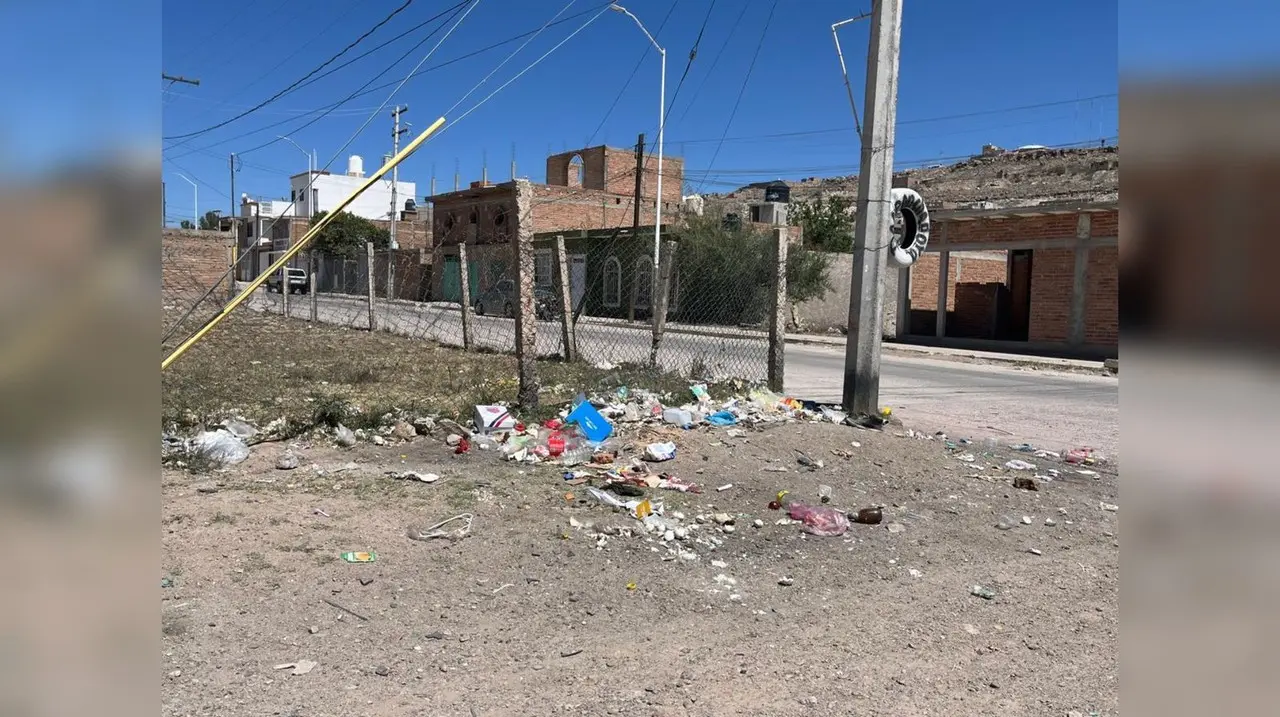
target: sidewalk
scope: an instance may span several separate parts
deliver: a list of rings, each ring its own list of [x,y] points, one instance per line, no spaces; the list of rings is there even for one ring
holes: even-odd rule
[[[905,356],[928,357],[937,359],[976,363],[998,364],[1063,371],[1100,373],[1110,375],[1118,372],[1118,359],[1109,362],[1047,357],[1031,355],[1005,353],[899,343],[885,340],[882,344],[882,350],[887,353]],[[829,346],[843,349],[846,345],[847,336],[840,335],[787,333],[786,338],[787,343]],[[1108,369],[1108,362],[1117,366],[1115,371]]]

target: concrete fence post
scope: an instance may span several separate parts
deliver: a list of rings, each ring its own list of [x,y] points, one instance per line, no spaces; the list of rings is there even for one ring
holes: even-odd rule
[[[236,278],[237,274],[236,265],[238,257],[237,244],[232,244],[228,246],[228,264],[229,272],[227,284],[227,302],[233,301],[237,294],[236,287]]]
[[[460,299],[463,345],[465,350],[473,350],[473,308],[471,304],[470,295],[469,261],[466,243],[463,241],[458,244],[458,264],[460,275],[459,285],[461,294]]]
[[[528,179],[520,179],[515,181],[515,218],[516,224],[512,243],[518,304],[515,318],[516,326],[515,346],[519,387],[517,397],[518,404],[526,410],[538,408],[539,390],[536,361],[537,355],[537,329],[534,291],[535,269],[535,255],[533,243],[533,220],[531,210],[532,188]]]
[[[313,250],[308,253],[309,279],[309,286],[310,320],[313,322],[318,322],[318,301],[317,290],[319,261],[316,252]]]
[[[653,283],[650,299],[650,306],[653,330],[650,355],[650,365],[658,367],[658,357],[665,328],[667,309],[669,302],[669,295],[676,242],[668,240],[663,240],[658,272]]]
[[[366,242],[366,259],[365,276],[367,288],[368,328],[370,332],[376,331],[377,327],[375,303],[375,289],[374,244],[371,242]]]
[[[572,298],[565,240],[563,235],[557,235],[555,241],[556,263],[559,287],[559,298],[562,329],[562,354],[565,360],[569,362],[576,361],[577,357],[575,329],[573,318]]]
[[[782,394],[784,390],[785,358],[785,345],[788,309],[787,289],[788,239],[787,227],[779,227],[774,230],[773,245],[775,265],[771,273],[772,287],[770,304],[768,362],[767,379],[769,390]]]
[[[289,318],[289,299],[291,295],[292,288],[291,284],[288,263],[280,269],[281,275],[282,316]]]

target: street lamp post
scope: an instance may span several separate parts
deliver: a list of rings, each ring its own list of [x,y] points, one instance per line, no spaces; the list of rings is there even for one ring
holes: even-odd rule
[[[177,175],[193,186],[193,229],[199,229],[198,194],[198,185],[193,181],[184,175],[180,173]]]
[[[665,310],[664,302],[659,301],[659,265],[663,196],[662,192],[663,174],[663,158],[665,119],[665,95],[666,51],[660,46],[638,18],[623,6],[614,3],[610,5],[611,10],[628,16],[633,20],[660,54],[661,64],[659,122],[658,134],[656,200],[653,257],[653,287],[650,298],[650,309],[655,315],[655,326],[659,320],[656,313],[659,309]]]
[[[313,153],[307,151],[290,138],[282,135],[276,137],[290,143],[306,155],[308,162],[308,170],[306,196],[305,200],[307,208],[307,216],[310,220],[314,215],[314,207],[311,198],[311,192],[310,188],[313,181],[314,175]]]

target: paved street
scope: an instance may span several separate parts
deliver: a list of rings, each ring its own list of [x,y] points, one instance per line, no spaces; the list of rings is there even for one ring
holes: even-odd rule
[[[1118,378],[1021,369],[886,354],[882,360],[881,404],[892,406],[897,417],[919,429],[977,438],[990,436],[1010,442],[1027,442],[1056,451],[1068,446],[1088,445],[1118,456],[1119,440]],[[711,336],[681,332],[677,326],[664,339],[660,361],[666,369],[687,371],[698,361],[713,374],[763,380],[767,345],[763,335],[729,329]],[[844,350],[838,346],[787,344],[786,392],[799,397],[838,402],[841,396]],[[399,302],[391,307],[378,302],[378,323],[398,334],[438,341],[448,345],[462,346],[461,313],[439,305]],[[578,343],[584,359],[593,363],[647,362],[650,343],[650,330],[622,324],[590,321],[578,325]],[[358,297],[322,295],[317,299],[320,321],[364,328],[368,325],[367,304]],[[514,346],[514,321],[498,317],[475,317],[475,343],[494,350],[512,351]],[[560,323],[538,322],[538,350],[543,356],[560,353]],[[260,292],[252,298],[251,308],[279,312],[281,296]],[[290,297],[290,315],[301,319],[309,316],[309,299],[303,296]]]

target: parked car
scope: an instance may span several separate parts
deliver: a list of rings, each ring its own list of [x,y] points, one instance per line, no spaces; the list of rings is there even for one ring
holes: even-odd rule
[[[288,278],[289,293],[306,293],[308,289],[308,275],[306,270],[298,268],[287,268]],[[265,283],[268,292],[274,291],[278,293],[282,293],[282,280],[281,273],[279,271],[268,278]]]
[[[499,281],[477,297],[473,304],[476,314],[483,316],[489,313],[510,318],[515,317],[515,308],[518,302],[514,280],[505,279]],[[536,317],[540,320],[552,320],[559,312],[559,303],[553,291],[540,287],[535,287],[534,292]]]

